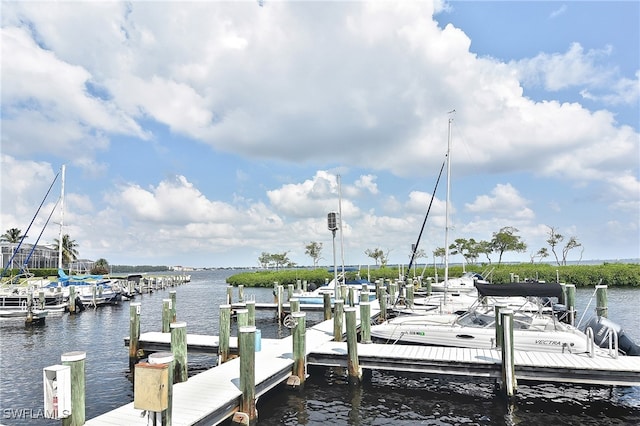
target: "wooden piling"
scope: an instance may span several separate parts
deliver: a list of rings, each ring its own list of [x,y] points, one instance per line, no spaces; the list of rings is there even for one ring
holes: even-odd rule
[[[163,299],[162,318],[162,333],[170,333],[171,313],[172,300],[170,299]]]
[[[171,350],[174,355],[174,383],[179,383],[187,381],[188,377],[187,354],[186,328],[187,324],[186,322],[174,322],[170,324],[171,334]]]
[[[85,367],[86,352],[82,351],[67,352],[61,356],[62,365],[70,366],[71,384],[71,415],[62,419],[62,426],[80,426],[85,424],[85,394],[86,390]]]
[[[69,298],[68,302],[69,304],[68,308],[70,314],[75,314],[76,312],[76,304],[75,287],[76,286],[73,285],[69,286]]]
[[[172,408],[174,372],[174,355],[170,352],[157,352],[159,353],[150,354],[148,358],[149,364],[156,365],[160,365],[164,364],[168,365],[167,394],[168,407],[160,413],[160,422],[161,426],[172,426]]]
[[[226,303],[228,304],[232,304],[233,302],[233,286],[229,285],[226,289],[227,290]]]
[[[343,322],[344,302],[341,298],[334,301],[334,318],[333,316],[334,322],[334,341],[341,342],[343,341]]]
[[[597,303],[596,310],[596,314],[601,317],[608,317],[607,296],[607,285],[596,285],[596,299]]]
[[[384,287],[381,287],[381,288],[378,299],[380,308],[380,313],[379,317],[381,321],[385,321],[388,317],[387,312],[387,295],[386,291]]]
[[[239,329],[240,366],[240,389],[242,392],[240,407],[240,412],[245,413],[248,418],[249,425],[254,424],[257,419],[255,381],[255,338],[256,326],[244,326]]]
[[[575,325],[575,315],[576,317],[575,305],[576,287],[572,284],[566,284],[567,294],[567,309],[569,324],[571,325]]]
[[[290,311],[292,314],[300,311],[300,300],[296,298],[292,298],[289,303],[290,303]]]
[[[244,302],[244,285],[240,285],[242,284],[238,285],[238,288],[239,302]]]
[[[361,343],[371,343],[371,320],[370,322],[371,314],[371,309],[369,301],[361,301],[359,306],[360,306],[361,332]]]
[[[414,287],[410,280],[406,287],[406,303],[407,307],[412,308],[413,308],[414,302]]]
[[[306,375],[306,314],[303,312],[296,312],[291,314],[296,323],[293,333],[293,346],[294,364],[292,374],[298,379],[294,379],[297,385],[301,387],[304,386]]]
[[[501,311],[507,308],[507,305],[497,304],[494,307],[495,334],[495,348],[502,348],[503,336],[503,331],[502,322],[500,314]]]
[[[513,320],[513,310],[509,309],[500,310],[501,321],[503,329],[503,343],[501,348],[502,358],[502,388],[508,397],[514,396],[517,388],[517,383],[515,375],[514,360]]]
[[[277,285],[276,287],[277,309],[278,323],[281,324],[283,317],[283,286],[281,285]]]
[[[139,359],[139,348],[140,326],[140,322],[141,304],[138,302],[130,303],[130,327],[129,334],[130,338],[129,343],[129,363],[130,371],[133,372],[135,365]]]
[[[331,297],[329,293],[323,293],[323,298],[324,316],[324,320],[326,321],[331,319]]]
[[[255,300],[247,300],[245,304],[246,308],[248,312],[248,325],[250,326],[254,326],[256,325],[255,320],[256,314],[256,310],[255,306],[256,304]]]
[[[224,305],[220,305],[219,337],[218,360],[218,364],[224,363],[228,361],[230,356],[230,332],[231,305],[228,304]]]
[[[294,294],[294,285],[292,284],[288,284],[287,289],[287,302],[289,302],[293,296]]]
[[[348,361],[347,360],[348,379],[349,383],[354,384],[361,382],[362,374],[361,369],[359,365],[357,349],[357,333],[356,312],[356,308],[352,307],[346,307],[344,310],[346,319],[347,339]]]
[[[171,322],[176,322],[177,320],[177,295],[175,290],[170,290],[172,291],[169,291],[170,298],[172,302],[171,305]]]

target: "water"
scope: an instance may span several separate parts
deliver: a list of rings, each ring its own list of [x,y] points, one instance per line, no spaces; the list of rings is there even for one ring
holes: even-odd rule
[[[408,373],[373,372],[371,379],[360,386],[349,385],[341,370],[312,370],[303,390],[291,390],[281,387],[258,401],[259,425],[322,425],[328,423],[336,425],[541,425],[564,424],[597,425],[640,425],[640,388],[608,388],[519,383],[516,400],[508,401],[495,393],[493,381],[461,377],[430,378]],[[128,353],[123,340],[129,331],[129,302],[120,305],[88,310],[76,316],[49,317],[45,325],[26,328],[21,321],[0,321],[0,423],[8,425],[56,425],[60,422],[43,419],[42,368],[59,363],[61,354],[73,351],[86,351],[86,419],[91,418],[132,401],[133,394],[128,365]],[[193,272],[191,283],[173,289],[177,294],[177,318],[186,322],[188,333],[218,334],[219,305],[226,301],[226,277],[238,271],[218,270]],[[640,319],[637,310],[640,305],[640,289],[613,289],[608,289],[609,318],[622,325],[635,341],[640,341]],[[136,298],[142,303],[141,332],[161,330],[162,300],[170,296],[166,290]],[[272,313],[258,311],[256,320],[263,338],[280,338],[289,335],[289,330],[278,325]],[[195,374],[214,365],[215,360],[205,355],[189,355],[189,374]],[[588,305],[593,289],[577,289],[578,312],[593,311],[595,301]],[[254,297],[258,301],[273,301],[272,288],[245,288],[245,298]],[[307,323],[322,321],[322,313],[307,313]]]

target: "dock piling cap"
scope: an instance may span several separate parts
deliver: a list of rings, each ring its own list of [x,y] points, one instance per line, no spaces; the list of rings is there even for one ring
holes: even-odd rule
[[[71,362],[83,360],[86,358],[86,352],[82,351],[72,351],[74,352],[69,352],[62,355],[61,356],[61,361],[64,362]]]
[[[167,364],[171,363],[174,359],[174,356],[172,352],[158,352],[149,355],[148,360],[149,364]]]
[[[170,323],[170,328],[186,328],[187,324],[186,322],[172,322],[174,323]]]

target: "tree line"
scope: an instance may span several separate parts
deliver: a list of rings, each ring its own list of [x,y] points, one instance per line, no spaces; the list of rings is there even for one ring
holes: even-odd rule
[[[500,265],[504,254],[513,251],[521,253],[527,251],[528,246],[518,234],[519,230],[512,226],[506,226],[493,233],[489,241],[459,238],[448,246],[448,255],[461,255],[465,263],[474,264],[483,256],[489,264],[492,264],[491,254],[498,255],[497,264]],[[567,257],[571,251],[582,246],[575,235],[567,238],[558,232],[555,227],[549,226],[546,241],[549,247],[542,247],[529,254],[531,263],[545,259],[552,254],[558,266],[567,265]],[[258,258],[258,262],[262,268],[267,269],[271,268],[278,269],[297,266],[289,258],[287,252],[273,254],[265,252]],[[377,247],[372,249],[366,249],[364,253],[374,260],[376,266],[386,267],[388,263],[391,250],[385,250]],[[322,243],[312,241],[305,245],[305,254],[312,258],[314,268],[317,268],[322,253]],[[438,247],[432,253],[434,258],[440,258],[442,264],[447,253],[444,247]],[[412,255],[415,260],[428,257],[424,250],[412,247]]]

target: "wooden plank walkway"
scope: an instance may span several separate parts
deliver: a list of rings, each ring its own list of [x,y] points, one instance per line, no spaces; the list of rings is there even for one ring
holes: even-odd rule
[[[430,374],[469,375],[480,377],[501,378],[501,351],[495,350],[409,345],[367,344],[358,344],[358,357],[361,368],[412,372]],[[524,351],[514,351],[514,366],[517,380],[600,385],[640,386],[640,357],[602,357],[590,358],[586,355],[551,353]],[[307,360],[308,364],[332,367],[347,367],[347,343],[330,341],[310,351]]]
[[[191,377],[186,382],[174,384],[173,391],[172,425],[177,426],[186,425],[210,425],[217,424],[231,417],[237,410],[240,404],[241,394],[239,387],[240,358],[236,358],[223,364]],[[255,354],[256,397],[261,396],[280,383],[286,381],[291,374],[293,366],[293,338],[289,337],[270,341],[276,343],[262,345],[262,350]],[[132,402],[86,421],[85,425],[132,425],[148,425],[147,416],[141,417],[142,410],[134,409]],[[306,348],[308,353],[316,347],[333,339],[333,319],[320,323],[306,330]],[[168,334],[170,342],[170,333],[154,333],[165,342]],[[209,336],[211,343],[216,336]],[[355,313],[359,321],[359,309]],[[191,350],[188,339],[187,342],[188,350]]]

